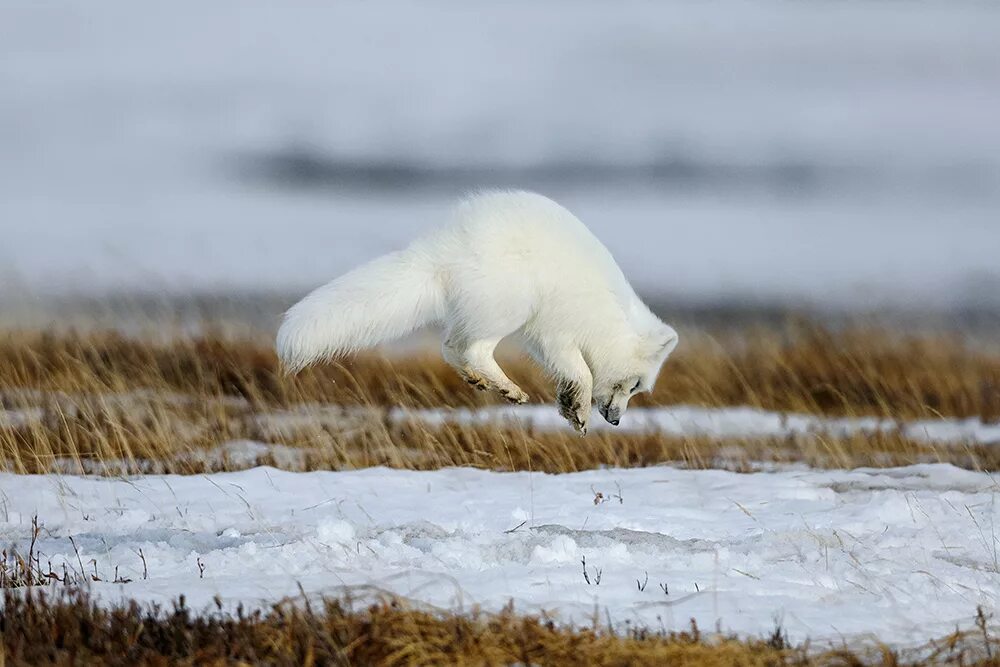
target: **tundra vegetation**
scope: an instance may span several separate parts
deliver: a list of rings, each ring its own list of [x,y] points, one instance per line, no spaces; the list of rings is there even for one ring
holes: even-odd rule
[[[567,427],[508,421],[424,419],[414,410],[475,409],[501,403],[489,394],[472,391],[434,350],[369,354],[285,375],[278,364],[269,332],[229,333],[203,325],[195,333],[7,330],[0,334],[0,470],[17,473],[78,473],[116,475],[161,472],[187,474],[234,470],[264,464],[295,470],[346,469],[377,465],[424,470],[452,466],[555,472],[665,464],[744,471],[769,463],[799,463],[822,468],[880,467],[939,461],[978,471],[1000,471],[1000,447],[979,441],[939,443],[915,436],[902,427],[913,420],[955,418],[995,424],[1000,418],[1000,348],[995,340],[930,331],[793,319],[748,330],[678,327],[683,342],[665,366],[653,393],[635,398],[635,407],[682,404],[712,408],[738,406],[827,418],[874,417],[899,428],[736,437],[602,429],[581,437]],[[87,595],[88,569],[47,571],[35,555],[4,552],[0,580],[7,592],[0,614],[0,664],[77,664],[88,661],[128,664],[268,662],[274,664],[552,664],[998,664],[999,649],[989,610],[980,610],[978,627],[902,652],[873,641],[832,651],[787,643],[779,627],[771,637],[745,638],[641,628],[617,632],[595,617],[592,627],[568,627],[544,617],[516,613],[453,615],[390,598],[373,605],[331,599],[321,608],[285,601],[267,611],[230,615],[184,607],[100,606]],[[555,384],[525,359],[504,351],[503,367],[533,401],[553,407]],[[236,441],[263,443],[249,456],[238,456],[222,445]]]

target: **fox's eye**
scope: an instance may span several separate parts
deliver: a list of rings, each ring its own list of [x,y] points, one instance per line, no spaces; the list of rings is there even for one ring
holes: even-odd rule
[[[641,384],[641,380],[637,380],[634,386],[631,390],[631,393],[634,393],[639,390]]]

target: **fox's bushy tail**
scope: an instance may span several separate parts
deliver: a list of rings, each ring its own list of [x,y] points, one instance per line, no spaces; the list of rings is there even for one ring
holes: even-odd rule
[[[312,292],[287,311],[277,336],[277,352],[287,372],[297,372],[309,364],[360,350],[407,334],[419,327],[441,318],[443,311],[442,287],[430,261],[412,248],[382,256],[349,272]]]

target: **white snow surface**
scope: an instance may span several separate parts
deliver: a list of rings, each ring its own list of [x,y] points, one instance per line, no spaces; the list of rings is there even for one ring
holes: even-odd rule
[[[120,478],[0,475],[0,543],[26,549],[31,517],[37,514],[44,527],[37,547],[54,566],[93,569],[109,580],[116,568],[131,584],[92,583],[100,600],[124,598],[166,602],[183,593],[195,608],[207,607],[216,595],[226,604],[264,605],[298,594],[299,584],[308,595],[367,597],[383,590],[444,610],[498,609],[512,600],[520,612],[548,611],[565,622],[589,624],[596,611],[601,621],[680,629],[693,617],[705,629],[763,634],[780,622],[793,639],[837,640],[869,633],[902,646],[969,624],[978,604],[994,611],[999,594],[996,485],[992,476],[944,465],[920,465],[903,468],[824,472],[794,467],[750,474],[665,467],[598,470],[574,474],[500,473],[460,468],[421,472],[376,468],[352,471],[292,473],[265,467],[225,474]],[[149,579],[143,579],[139,548],[146,558]],[[79,560],[68,540],[71,535],[80,549]],[[591,586],[583,579],[584,556]],[[595,504],[597,491],[607,500]]]
[[[611,427],[594,411],[589,429],[603,431],[659,433],[678,436],[702,436],[737,439],[797,436],[814,434],[840,436],[895,431],[908,438],[933,444],[1000,444],[1000,423],[988,423],[976,418],[946,418],[906,421],[867,416],[835,417],[765,410],[746,406],[706,407],[677,404],[646,408],[632,407],[625,414],[619,427]],[[289,429],[316,424],[350,430],[370,419],[387,420],[392,423],[416,421],[432,426],[450,423],[511,426],[546,431],[570,428],[552,404],[496,405],[474,408],[385,408],[306,403],[286,409],[256,412],[250,417],[267,438],[280,441]],[[19,427],[42,421],[45,415],[44,408],[33,406],[21,409],[0,408],[0,426]],[[83,398],[65,394],[11,390],[0,394],[42,402],[59,401],[63,410],[75,410],[75,401]],[[103,393],[100,400],[126,408],[136,408],[148,396],[146,392]],[[245,461],[263,453],[243,442],[228,454]],[[158,400],[191,401],[187,396],[156,394]],[[230,397],[224,400],[232,405],[245,405],[242,399]]]
[[[898,430],[904,436],[928,443],[955,444],[987,444],[1000,443],[1000,424],[985,423],[977,418],[947,418],[906,422],[870,417],[832,418],[805,414],[776,412],[747,407],[732,407],[710,408],[682,405],[648,408],[632,408],[627,411],[618,427],[610,426],[594,413],[589,429],[631,432],[653,432],[683,436],[708,436],[720,438],[755,438],[815,434],[847,435]],[[453,423],[474,423],[483,424],[508,423],[541,430],[569,427],[552,405],[506,405],[472,409],[411,409],[397,408],[390,411],[392,421],[417,420],[430,424]],[[281,416],[272,415],[264,419],[281,421]]]

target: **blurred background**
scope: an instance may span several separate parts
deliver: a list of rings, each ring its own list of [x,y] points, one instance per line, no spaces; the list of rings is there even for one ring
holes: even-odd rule
[[[270,322],[287,302],[363,261],[400,246],[443,219],[459,194],[480,187],[526,187],[552,196],[572,209],[608,246],[639,291],[665,311],[765,311],[803,308],[835,313],[898,312],[958,321],[997,322],[1000,304],[1000,4],[955,0],[932,2],[614,2],[516,0],[502,3],[416,2],[175,2],[1,0],[0,5],[0,301],[7,321],[117,303],[246,310]]]

